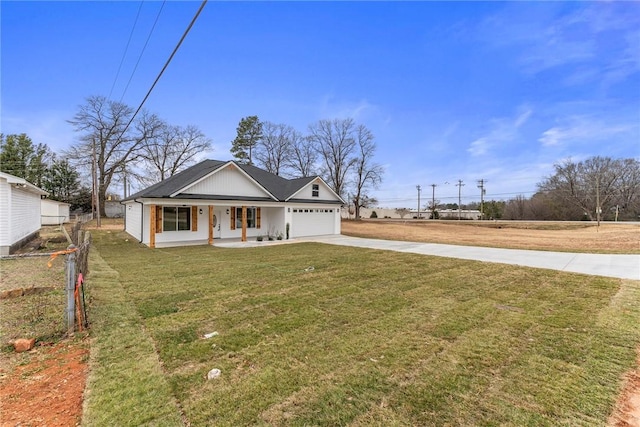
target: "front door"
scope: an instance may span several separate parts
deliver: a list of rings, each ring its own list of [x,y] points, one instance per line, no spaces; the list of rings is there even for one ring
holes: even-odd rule
[[[214,209],[213,221],[214,239],[220,239],[221,237],[221,217],[222,219],[221,211],[215,210]]]

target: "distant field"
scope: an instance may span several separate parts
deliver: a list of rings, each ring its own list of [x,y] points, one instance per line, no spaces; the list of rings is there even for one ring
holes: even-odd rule
[[[640,253],[640,224],[618,223],[601,223],[599,228],[592,223],[562,222],[456,221],[380,220],[342,221],[342,234],[353,236],[408,241],[506,248],[577,252],[608,253]]]

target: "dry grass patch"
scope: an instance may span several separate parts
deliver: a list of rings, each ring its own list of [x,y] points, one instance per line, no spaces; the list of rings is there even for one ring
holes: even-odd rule
[[[393,240],[519,249],[603,253],[640,253],[640,224],[602,223],[599,228],[591,223],[540,222],[444,221],[434,221],[362,220],[360,221],[342,221],[342,234],[359,237],[377,238]]]
[[[48,257],[35,257],[33,258],[7,259],[0,259],[0,291],[16,289],[24,289],[27,295],[0,299],[0,343],[7,349],[8,342],[17,338],[35,338],[39,341],[46,340],[63,335],[65,330],[64,314],[66,302],[64,292],[64,257],[54,260],[52,267],[47,267]],[[41,292],[31,292],[34,288]]]

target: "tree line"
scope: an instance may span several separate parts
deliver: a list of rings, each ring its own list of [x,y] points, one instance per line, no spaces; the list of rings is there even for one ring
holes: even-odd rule
[[[60,154],[55,154],[44,144],[36,144],[25,134],[0,135],[0,170],[25,179],[49,192],[52,199],[70,203],[73,209],[91,210],[93,193],[97,193],[101,215],[105,216],[105,203],[111,185],[117,182],[124,184],[125,196],[131,183],[150,185],[165,179],[195,163],[199,155],[211,149],[211,141],[195,125],[179,126],[169,124],[155,115],[144,110],[136,117],[132,108],[101,96],[90,96],[78,109],[77,113],[68,121],[79,135],[78,140]],[[330,187],[348,203],[358,218],[361,207],[372,207],[378,203],[369,193],[382,183],[384,168],[373,159],[377,148],[373,133],[365,126],[350,119],[323,119],[309,125],[305,135],[287,124],[259,120],[258,116],[246,116],[239,121],[236,138],[231,142],[231,153],[238,162],[253,164],[279,176],[294,178],[320,175]],[[519,196],[507,201],[487,200],[483,205],[484,218],[527,220],[640,220],[640,160],[631,158],[623,159],[596,156],[577,162],[570,159],[554,165],[554,173],[538,183],[538,191],[529,198]],[[439,209],[458,209],[456,204],[430,206],[431,200],[424,210],[434,217]],[[467,209],[480,208],[477,203],[461,207]]]
[[[211,142],[196,125],[178,126],[169,124],[154,114],[144,110],[138,115],[128,105],[99,96],[89,96],[69,121],[78,135],[78,139],[59,155],[55,154],[44,144],[35,144],[26,134],[2,136],[0,147],[0,170],[22,177],[50,193],[50,198],[72,204],[72,209],[81,208],[90,211],[97,203],[101,216],[106,216],[105,205],[111,187],[117,182],[123,185],[125,198],[132,183],[148,186],[167,178],[195,163],[200,155],[211,149]],[[376,146],[373,135],[369,129],[351,119],[321,120],[309,126],[306,136],[288,125],[260,121],[256,115],[240,119],[236,138],[232,142],[231,153],[237,161],[256,165],[274,174],[293,178],[321,175],[330,187],[343,198],[353,200],[358,208],[376,204],[368,192],[382,181],[383,167],[374,162]]]
[[[519,195],[509,200],[487,200],[480,206],[480,202],[473,202],[460,206],[461,209],[482,209],[485,219],[528,220],[546,220],[595,221],[599,220],[612,221],[640,221],[640,161],[632,158],[622,159],[615,159],[608,157],[595,156],[582,161],[565,160],[554,165],[554,172],[537,184],[537,191],[529,198]],[[434,207],[430,200],[423,209],[430,219],[439,218],[439,210],[447,209],[458,210],[458,203],[450,203],[444,204],[436,199]],[[411,210],[399,207],[396,211],[402,218],[409,214]]]
[[[72,208],[90,211],[95,203],[93,195],[98,195],[101,216],[105,216],[105,205],[111,185],[117,182],[123,183],[126,193],[132,182],[150,185],[170,176],[194,163],[198,154],[205,152],[211,148],[211,142],[195,125],[179,126],[169,124],[156,115],[143,110],[139,116],[134,116],[134,110],[125,104],[110,100],[102,96],[90,96],[78,109],[77,113],[68,121],[79,135],[78,140],[60,154],[54,154],[46,144],[36,144],[25,134],[3,135],[0,144],[0,170],[25,179],[49,192],[51,199],[70,203]]]
[[[307,133],[303,134],[287,124],[259,120],[258,116],[249,116],[241,119],[237,128],[237,136],[232,142],[231,153],[237,161],[254,165],[280,176],[295,178],[319,175],[324,179],[331,189],[354,206],[357,218],[361,207],[370,207],[378,202],[370,195],[370,191],[377,188],[383,180],[384,168],[375,161],[376,144],[374,135],[365,125],[356,123],[352,118],[340,119],[322,119],[308,126]]]
[[[538,185],[538,191],[530,198],[518,197],[509,201],[505,207],[505,219],[577,220],[640,220],[640,160],[631,158],[623,159],[615,159],[608,157],[595,156],[578,162],[569,159],[554,165],[554,173],[541,181]]]

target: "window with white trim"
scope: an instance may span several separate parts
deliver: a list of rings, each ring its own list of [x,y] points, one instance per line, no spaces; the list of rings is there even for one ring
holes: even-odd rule
[[[177,207],[165,206],[163,209],[163,217],[162,221],[163,227],[163,231],[174,231],[191,230],[191,207]]]
[[[319,184],[312,184],[312,197],[319,197]]]
[[[256,207],[246,207],[247,223],[247,228],[256,228]],[[241,229],[242,227],[242,207],[237,207],[235,216],[236,220],[236,228]]]

